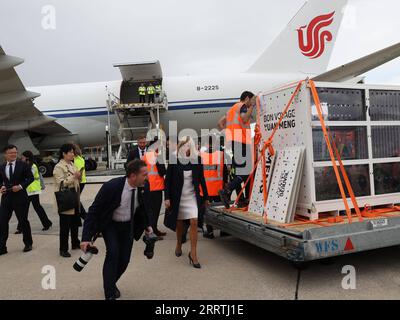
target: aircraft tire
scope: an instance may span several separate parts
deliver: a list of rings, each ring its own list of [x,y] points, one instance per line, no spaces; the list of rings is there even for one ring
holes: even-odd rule
[[[50,163],[42,162],[38,165],[38,168],[43,177],[51,177],[53,174],[53,167]]]

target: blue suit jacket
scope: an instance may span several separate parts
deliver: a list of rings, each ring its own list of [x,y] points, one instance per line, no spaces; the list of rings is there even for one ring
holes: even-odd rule
[[[12,179],[10,182],[6,175],[6,163],[3,163],[0,167],[0,186],[4,185],[8,188],[11,188],[12,186],[21,185],[23,189],[17,193],[9,192],[3,195],[2,196],[2,203],[8,201],[13,201],[17,205],[26,206],[28,199],[26,188],[34,181],[34,177],[32,173],[31,168],[24,162],[17,160],[13,173]]]
[[[93,203],[89,209],[87,216],[84,222],[82,237],[82,241],[88,242],[93,240],[93,237],[104,230],[112,220],[114,210],[120,206],[122,193],[125,185],[126,177],[120,177],[111,180],[104,184],[99,191]],[[136,210],[134,217],[134,221],[131,221],[131,237],[138,241],[146,228],[152,225],[149,203],[149,186],[147,182],[144,187],[138,188],[138,197],[139,205]]]

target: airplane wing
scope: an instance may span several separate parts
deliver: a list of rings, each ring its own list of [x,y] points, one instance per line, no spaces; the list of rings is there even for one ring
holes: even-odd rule
[[[11,56],[5,54],[4,50],[0,46],[0,131],[12,133],[18,131],[30,131],[38,133],[43,132],[48,132],[52,134],[59,133],[68,133],[69,131],[55,122],[56,119],[45,115],[36,108],[33,100],[41,95],[35,92],[27,91],[14,68],[24,62],[23,59]]]
[[[34,128],[30,129],[31,132],[36,133],[42,135],[47,135],[66,134],[71,134],[71,132],[65,128],[55,121],[51,121],[53,122],[50,122],[46,125],[39,126]]]
[[[400,56],[400,43],[391,46],[344,65],[317,76],[312,79],[316,81],[333,82],[341,82],[348,81],[361,75],[386,63]]]

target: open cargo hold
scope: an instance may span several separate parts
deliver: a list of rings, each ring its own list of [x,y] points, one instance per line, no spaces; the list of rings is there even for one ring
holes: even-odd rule
[[[400,87],[374,86],[361,84],[353,85],[333,83],[316,83],[316,94],[321,103],[316,106],[309,81],[303,81],[295,94],[296,84],[259,95],[259,124],[261,135],[261,146],[265,146],[273,131],[272,152],[277,152],[274,157],[269,156],[269,149],[265,147],[266,161],[259,161],[253,187],[249,211],[211,207],[206,214],[207,223],[240,238],[297,262],[319,259],[400,244],[400,211],[396,204],[400,203]],[[270,192],[272,188],[273,172],[279,153],[292,148],[305,148],[304,164],[300,181],[291,198],[297,199],[295,221],[289,224],[278,219],[271,219],[271,208],[268,204],[271,194],[265,197],[263,185]],[[335,171],[338,172],[347,198],[344,202]],[[269,175],[265,182],[260,178],[263,167]],[[329,147],[324,134],[324,126],[327,131]],[[351,200],[348,184],[355,197]],[[336,158],[333,163],[330,150]],[[347,186],[343,171],[348,178]],[[287,105],[291,97],[293,102]]]

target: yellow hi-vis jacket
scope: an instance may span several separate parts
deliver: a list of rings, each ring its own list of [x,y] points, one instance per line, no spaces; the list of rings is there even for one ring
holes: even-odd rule
[[[39,172],[38,168],[34,163],[32,166],[32,172],[34,177],[34,181],[28,186],[26,190],[27,190],[28,196],[39,194],[41,194],[41,185]]]
[[[146,87],[144,86],[140,86],[138,89],[139,95],[146,95]]]
[[[150,95],[155,94],[155,87],[151,85],[147,87],[147,93]]]
[[[86,178],[85,165],[85,161],[83,157],[79,156],[75,156],[74,160],[74,164],[77,169],[82,172],[81,180],[80,183],[82,183],[82,184],[87,182]],[[84,169],[81,171],[82,167]]]

